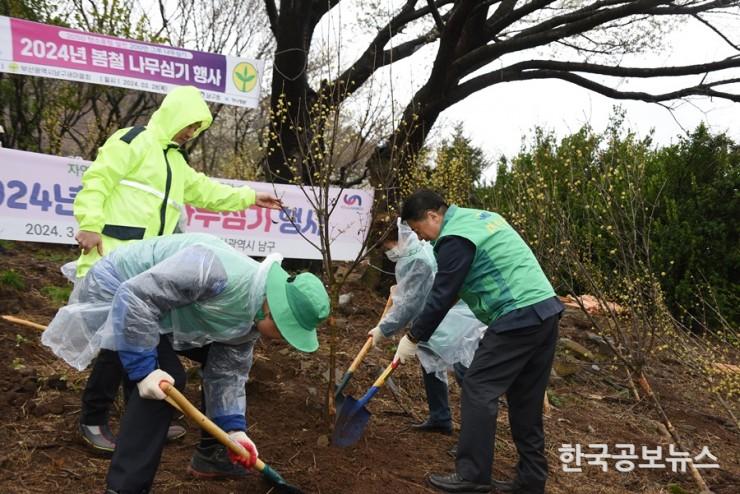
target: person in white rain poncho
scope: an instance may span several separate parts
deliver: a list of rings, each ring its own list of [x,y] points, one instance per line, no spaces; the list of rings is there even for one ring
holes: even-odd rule
[[[449,435],[452,431],[452,422],[448,399],[447,370],[452,366],[459,384],[472,359],[485,326],[480,323],[464,302],[459,301],[440,324],[432,339],[418,348],[417,356],[420,360],[429,409],[429,418],[422,423],[412,425],[412,429],[422,432],[440,432]],[[377,346],[381,341],[409,325],[420,313],[433,284],[437,266],[432,247],[428,242],[420,241],[411,228],[398,219],[397,230],[393,230],[384,243],[386,255],[395,265],[395,275],[397,284],[391,293],[393,304],[379,324],[367,334],[373,338],[373,345]]]
[[[41,339],[58,356],[79,370],[85,368],[101,348],[117,351],[130,381],[134,384],[120,427],[120,432],[107,477],[108,493],[148,493],[155,476],[173,410],[165,401],[159,383],[164,380],[183,390],[186,375],[177,353],[201,363],[205,414],[257,457],[255,445],[247,436],[245,383],[251,366],[254,345],[259,336],[285,340],[299,351],[312,352],[318,348],[316,326],[329,315],[329,299],[321,280],[307,272],[291,278],[280,266],[281,256],[271,255],[260,263],[238,252],[216,237],[204,234],[183,234],[149,239],[121,248],[97,262],[76,287],[73,303],[60,309]],[[199,477],[210,478],[247,474],[242,465],[232,465],[223,446],[205,433],[190,463],[189,471]]]

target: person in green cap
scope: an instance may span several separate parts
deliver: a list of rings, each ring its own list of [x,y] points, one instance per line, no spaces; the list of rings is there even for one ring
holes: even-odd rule
[[[76,277],[81,278],[103,256],[128,243],[150,237],[173,234],[178,224],[184,203],[216,211],[240,211],[255,205],[279,210],[281,202],[270,193],[255,191],[248,187],[233,187],[219,183],[189,167],[184,145],[208,129],[214,119],[199,89],[193,86],[179,86],[170,91],[145,126],[126,127],[113,133],[99,149],[95,160],[82,177],[82,189],[75,197],[73,211],[80,227],[75,237],[82,251],[76,265]],[[108,414],[118,392],[124,374],[118,356],[113,352],[104,350],[98,355],[83,392],[79,428],[83,439],[98,452],[111,453],[115,446],[115,439],[109,427]],[[172,425],[170,439],[184,434],[183,427]]]
[[[121,421],[120,431],[107,476],[107,493],[149,493],[157,470],[174,409],[165,402],[159,383],[165,380],[184,390],[186,374],[177,354],[200,363],[203,377],[202,389],[205,414],[252,454],[253,462],[259,455],[247,433],[245,385],[249,374],[255,342],[261,336],[285,341],[302,352],[314,352],[319,346],[315,327],[328,317],[330,310],[329,298],[323,284],[315,275],[308,273],[291,276],[280,267],[281,256],[273,253],[260,263],[240,253],[216,237],[205,234],[184,234],[148,239],[120,248],[97,263],[80,282],[78,302],[61,308],[42,336],[42,342],[76,369],[85,369],[101,348],[117,351],[130,381],[135,384]],[[239,477],[247,473],[244,466],[230,462],[225,448],[205,432],[187,470],[199,478]]]

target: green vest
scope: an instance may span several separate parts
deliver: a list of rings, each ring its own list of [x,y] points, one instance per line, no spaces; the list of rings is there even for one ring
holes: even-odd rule
[[[479,320],[489,325],[502,316],[513,310],[529,306],[554,296],[555,292],[531,250],[514,229],[498,214],[486,211],[462,208],[452,205],[446,212],[440,234],[434,245],[438,245],[440,239],[452,235],[464,238],[472,242],[476,248],[474,259],[460,292],[460,297],[470,308]]]

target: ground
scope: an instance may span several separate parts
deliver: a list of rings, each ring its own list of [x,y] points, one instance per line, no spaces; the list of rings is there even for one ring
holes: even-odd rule
[[[305,492],[329,494],[397,492],[410,493],[436,492],[423,480],[429,473],[450,471],[454,463],[446,453],[454,444],[459,424],[459,388],[451,383],[451,403],[455,408],[456,432],[452,437],[409,432],[410,417],[387,390],[382,390],[369,406],[373,415],[361,442],[345,450],[329,446],[323,408],[328,362],[326,344],[315,355],[300,354],[281,345],[260,343],[247,389],[250,431],[263,459]],[[40,331],[0,321],[0,445],[0,492],[14,494],[43,492],[102,493],[108,460],[90,453],[78,437],[79,396],[87,375],[73,370],[39,344]],[[575,374],[553,379],[548,392],[553,406],[545,418],[550,476],[547,493],[620,494],[697,492],[689,473],[672,473],[669,469],[616,473],[612,461],[606,474],[597,467],[585,465],[582,473],[563,473],[558,448],[563,444],[609,443],[611,452],[615,443],[653,446],[666,443],[655,426],[657,416],[648,403],[632,400],[622,374],[559,354],[559,361],[568,362]],[[740,493],[739,431],[723,410],[712,408],[713,400],[704,389],[694,386],[676,363],[664,362],[652,369],[653,384],[668,414],[694,456],[705,445],[719,458],[720,470],[701,470],[715,494]],[[65,283],[58,266],[76,255],[70,247],[0,243],[0,314],[11,314],[46,325],[65,298]],[[166,446],[154,487],[155,493],[268,493],[271,488],[257,475],[242,481],[214,482],[193,480],[184,472],[198,437],[197,427],[180,420],[189,430],[184,440]],[[385,300],[356,283],[344,289],[354,295],[351,303],[336,312],[340,331],[339,367],[346,367],[381,313]],[[419,417],[425,416],[426,408],[418,365],[405,365],[392,376],[401,389],[401,403]],[[510,478],[517,456],[510,438],[506,407],[499,415],[494,473],[497,478]],[[373,374],[392,357],[392,342],[382,351],[372,351],[347,392],[357,397],[371,384]],[[561,335],[590,346],[586,333],[590,326],[578,311],[570,308],[561,323]],[[198,394],[197,373],[192,372],[187,394],[193,401]]]

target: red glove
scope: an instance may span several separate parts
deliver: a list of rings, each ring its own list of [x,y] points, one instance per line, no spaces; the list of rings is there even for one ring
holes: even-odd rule
[[[233,463],[242,465],[247,469],[251,469],[255,466],[258,456],[258,452],[256,447],[252,440],[242,431],[235,431],[228,433],[231,440],[239,444],[245,448],[249,454],[249,458],[234,453],[231,449],[227,449],[229,458]]]

